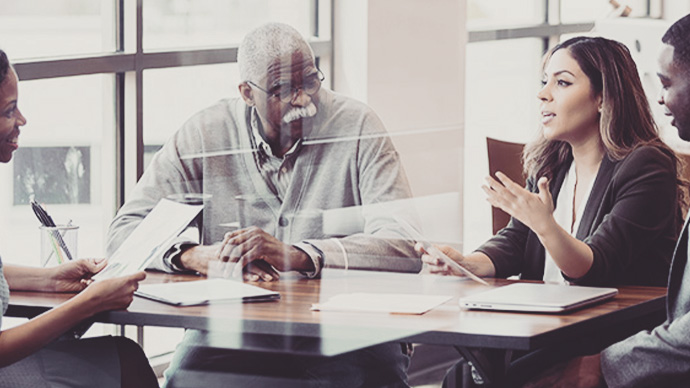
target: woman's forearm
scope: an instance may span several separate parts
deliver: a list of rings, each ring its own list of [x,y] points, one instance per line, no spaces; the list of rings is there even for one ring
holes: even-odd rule
[[[21,325],[0,332],[0,367],[6,366],[32,354],[48,344],[81,321],[89,317],[97,312],[96,302],[92,300],[87,294],[83,293],[77,295],[63,304],[40,315]]]
[[[592,266],[593,260],[593,252],[587,244],[577,239],[568,233],[560,226],[556,226],[545,233],[538,236],[542,244],[549,253],[557,265],[566,276],[573,278],[579,278],[585,275],[589,271]]]
[[[495,267],[493,263],[489,257],[485,254],[481,252],[473,252],[473,253],[466,255],[459,263],[472,272],[476,275],[482,277],[495,277],[496,273]]]
[[[3,264],[3,270],[8,283],[11,290],[49,291],[54,291],[52,279],[52,268],[28,267],[7,264]]]

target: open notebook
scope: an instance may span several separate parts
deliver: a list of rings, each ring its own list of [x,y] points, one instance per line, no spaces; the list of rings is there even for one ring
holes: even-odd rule
[[[612,298],[619,292],[614,288],[604,288],[532,283],[516,283],[478,293],[459,299],[460,306],[464,308],[473,309],[531,312],[559,313],[569,311]]]
[[[236,281],[221,279],[207,279],[204,280],[141,285],[134,295],[168,304],[179,306],[187,306],[208,304],[212,302],[230,301],[253,302],[275,300],[281,298],[279,293]]]

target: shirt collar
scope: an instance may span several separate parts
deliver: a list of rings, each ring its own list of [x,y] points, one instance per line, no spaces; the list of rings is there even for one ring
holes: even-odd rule
[[[258,149],[262,150],[265,154],[272,157],[276,157],[273,153],[270,146],[263,137],[260,130],[261,124],[258,114],[255,107],[252,107],[251,113],[250,124],[253,136]],[[284,156],[284,158],[293,153],[294,153],[302,142],[302,138],[297,141],[293,145]]]

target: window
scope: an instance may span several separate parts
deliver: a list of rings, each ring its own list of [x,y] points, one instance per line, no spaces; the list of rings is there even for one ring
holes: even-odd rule
[[[144,170],[146,160],[194,113],[220,99],[237,95],[236,49],[242,36],[252,28],[269,21],[281,21],[293,25],[309,39],[325,74],[330,74],[332,50],[330,33],[331,2],[323,0],[121,0],[105,1],[77,0],[4,3],[0,23],[0,42],[14,64],[20,79],[20,106],[28,121],[20,137],[20,148],[10,164],[0,166],[0,179],[7,183],[0,186],[0,253],[5,262],[39,266],[38,222],[27,203],[31,195],[44,204],[58,224],[70,222],[80,226],[78,247],[79,257],[103,257],[107,229],[117,209],[124,201],[128,190]],[[145,349],[150,357],[172,350],[171,344],[154,339],[176,335],[150,328]],[[143,340],[143,330],[135,334]],[[144,27],[137,32],[138,23]]]
[[[319,2],[298,0],[256,0],[252,1],[242,0],[146,0],[144,4],[144,50],[175,48],[176,47],[199,47],[203,46],[238,45],[246,32],[263,23],[271,21],[284,22],[296,28],[305,36],[313,35],[314,12]]]
[[[539,89],[541,57],[551,45],[573,36],[587,34],[595,27],[595,21],[617,16],[623,9],[615,10],[608,0],[538,0],[527,2],[516,2],[508,0],[467,0],[467,24],[469,36],[466,55],[466,106],[464,194],[464,247],[470,251],[491,237],[491,210],[480,187],[488,170],[485,138],[489,136],[504,140],[523,143],[531,140],[538,129],[536,93]],[[657,0],[622,1],[618,2],[630,7],[629,17],[643,18],[658,17],[661,2]]]
[[[545,6],[545,2],[536,1],[520,2],[500,0],[485,0],[477,1],[469,0],[467,3],[467,26],[468,30],[494,29],[497,27],[508,27],[522,25],[532,25],[542,23],[544,18]]]
[[[92,54],[112,51],[116,49],[115,28],[115,2],[84,0],[66,0],[62,1],[45,0],[5,2],[0,15],[0,35],[2,39],[2,49],[15,58],[34,58],[64,55]]]
[[[232,97],[238,97],[239,72],[236,64],[219,64],[217,65],[208,65],[146,70],[144,74],[144,125],[145,167],[153,155],[175,131],[179,129],[192,115],[222,99]]]
[[[0,220],[0,243],[3,261],[28,265],[39,265],[38,222],[28,204],[30,197],[35,196],[36,200],[45,204],[57,224],[65,224],[71,222],[80,227],[79,252],[81,257],[102,257],[105,230],[115,209],[115,182],[113,172],[116,166],[114,150],[115,134],[114,87],[112,75],[88,75],[20,82],[19,104],[27,120],[20,136],[20,148],[8,165],[0,166],[0,173],[5,184],[0,192],[0,206],[3,216]]]

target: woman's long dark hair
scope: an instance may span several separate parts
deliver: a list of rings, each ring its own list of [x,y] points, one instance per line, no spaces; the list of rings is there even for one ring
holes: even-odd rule
[[[593,96],[601,96],[602,106],[599,123],[599,133],[608,156],[615,160],[620,160],[637,148],[646,145],[655,146],[671,157],[675,164],[679,188],[679,198],[683,198],[681,187],[687,186],[687,182],[681,176],[681,164],[674,152],[661,139],[639,77],[637,68],[626,46],[616,41],[599,37],[575,37],[557,45],[550,50],[545,57],[543,64],[544,68],[554,53],[560,50],[567,50],[590,80]],[[524,171],[527,176],[537,178],[544,176],[552,180],[557,171],[572,158],[570,145],[563,141],[545,139],[542,131],[536,140],[526,145],[523,155]]]

